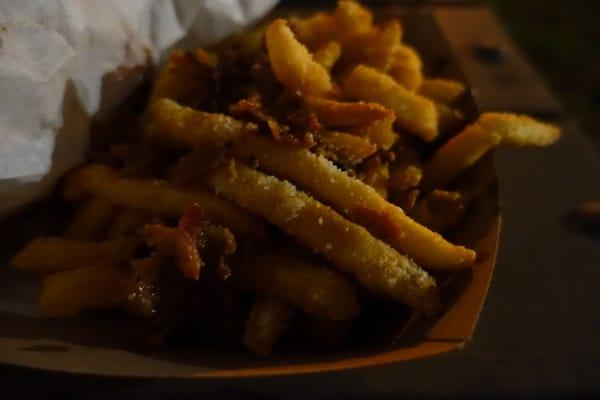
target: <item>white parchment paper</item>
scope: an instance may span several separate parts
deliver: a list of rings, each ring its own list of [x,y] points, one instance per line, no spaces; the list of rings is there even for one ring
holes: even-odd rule
[[[133,67],[150,62],[158,62],[177,41],[187,46],[200,46],[220,39],[260,18],[276,4],[274,0],[0,0],[0,218],[48,192],[59,177],[82,160],[87,145],[89,120],[103,108],[109,108],[122,99],[133,87],[136,79],[125,76],[107,94],[102,79],[120,67]]]

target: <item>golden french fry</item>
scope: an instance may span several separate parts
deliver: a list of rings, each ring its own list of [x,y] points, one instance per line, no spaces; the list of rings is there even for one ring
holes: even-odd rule
[[[477,161],[491,149],[501,141],[501,136],[495,132],[487,130],[480,123],[475,123],[465,128],[461,133],[452,138],[441,147],[437,151],[433,156],[426,164],[424,168],[423,189],[429,191],[435,188],[444,188],[454,180],[466,169],[472,165]]]
[[[275,344],[280,335],[284,331],[293,315],[293,311],[288,305],[277,300],[257,298],[255,299],[247,319],[245,328],[242,339],[244,345],[256,355],[263,357],[268,355]]]
[[[319,199],[333,206],[338,210],[351,219],[365,226],[374,234],[402,253],[407,255],[426,268],[434,270],[452,270],[470,266],[475,258],[475,253],[471,250],[451,244],[440,235],[420,225],[405,215],[401,209],[386,201],[373,189],[358,179],[349,176],[326,159],[300,148],[278,144],[266,138],[256,136],[243,141],[233,149],[240,157],[257,159],[261,167],[277,176],[290,180],[300,187],[311,192]]]
[[[406,189],[408,190],[395,191],[390,195],[391,199],[390,200],[391,202],[399,207],[406,213],[410,213],[416,204],[420,191],[417,189]]]
[[[329,14],[320,12],[308,17],[304,18],[291,17],[289,20],[290,26],[296,38],[307,47],[314,49],[330,40],[334,32],[335,26],[335,19]]]
[[[223,114],[209,113],[192,109],[165,98],[157,100],[150,104],[148,112],[148,118],[145,130],[146,138],[164,143],[181,146],[191,146],[214,145],[222,146],[242,135],[244,130],[243,123]]]
[[[413,48],[401,44],[395,52],[393,61],[388,73],[393,79],[407,89],[413,92],[419,88],[423,79],[422,72],[422,62],[417,52]]]
[[[180,190],[164,181],[120,178],[117,172],[108,167],[97,164],[91,164],[75,172],[69,177],[65,187],[65,197],[69,199],[88,192],[95,196],[104,198],[117,205],[159,216],[179,218],[190,205],[198,204],[202,209],[207,220],[230,227],[233,231],[248,237],[259,238],[265,236],[265,227],[263,223],[229,203],[216,197],[212,194],[196,188],[192,191]]]
[[[111,264],[115,264],[130,251],[133,243],[132,238],[119,238],[99,243],[95,242],[74,240],[54,237],[33,240],[14,257],[11,262],[12,267],[40,274],[47,274],[95,265],[100,262]]]
[[[506,113],[493,113],[490,112],[482,114],[477,121],[488,131],[499,135],[502,139],[502,144],[514,146],[547,146],[558,140],[560,136],[560,129],[554,125],[543,123],[526,116]]]
[[[460,82],[446,79],[439,78],[437,79],[424,79],[418,89],[418,93],[436,102],[437,103],[449,106],[456,102],[464,93],[466,89],[464,85]]]
[[[430,100],[409,91],[385,74],[367,66],[358,65],[344,81],[343,88],[344,95],[351,99],[379,102],[394,111],[396,117],[395,124],[427,141],[431,141],[438,136],[437,117],[435,106]]]
[[[323,148],[326,154],[330,155],[335,160],[347,165],[353,165],[362,161],[376,152],[377,147],[365,139],[358,136],[347,133],[334,131],[328,131],[321,134],[319,141]]]
[[[82,240],[87,240],[98,239],[104,233],[115,216],[116,210],[113,204],[104,199],[94,197],[87,200],[82,204],[65,231],[65,237]]]
[[[341,45],[336,41],[333,40],[315,50],[313,57],[315,61],[324,67],[327,71],[331,71],[331,70],[338,60],[341,54]]]
[[[393,127],[395,116],[393,115],[381,119],[361,127],[349,128],[349,131],[360,136],[364,136],[369,139],[369,141],[377,146],[380,150],[388,150],[398,141],[398,134],[394,132]]]
[[[424,271],[408,258],[401,255],[385,243],[374,238],[366,229],[347,220],[333,210],[298,190],[290,183],[265,174],[238,163],[232,168],[220,168],[208,176],[208,183],[214,190],[230,199],[242,207],[259,215],[280,228],[313,250],[322,254],[341,270],[353,274],[362,285],[373,293],[391,298],[429,313],[436,307],[437,299],[434,280]],[[383,200],[375,191],[369,188],[379,199]]]
[[[555,126],[537,121],[529,117],[503,113],[483,113],[476,122],[468,126],[460,133],[453,137],[441,147],[437,151],[427,163],[424,176],[424,189],[443,188],[457,178],[461,173],[480,159],[492,148],[500,143],[515,146],[544,146],[554,143],[560,136],[560,130]]]
[[[314,113],[322,124],[328,127],[338,128],[359,125],[366,125],[384,118],[393,118],[393,112],[378,103],[356,102],[343,102],[310,96],[304,98],[304,103],[307,110]]]
[[[140,211],[124,208],[117,212],[117,214],[107,232],[106,237],[111,238],[130,235],[137,231],[140,227],[152,219],[152,216],[146,213]]]
[[[348,36],[352,36],[364,33],[370,31],[373,27],[373,16],[370,10],[360,5],[358,2],[350,0],[339,0],[336,9],[333,15],[337,30],[342,33]]]
[[[294,91],[298,91],[303,94],[308,95],[327,95],[333,90],[333,86],[330,76],[326,69],[315,61],[305,46],[298,42],[284,19],[277,19],[271,23],[267,29],[265,37],[271,67],[277,79],[285,86]]]
[[[282,252],[253,257],[240,263],[235,268],[232,276],[237,285],[258,295],[264,295],[288,303],[309,314],[325,317],[335,320],[343,320],[355,317],[360,312],[360,305],[353,286],[344,275],[323,265],[302,261],[290,253]]]
[[[459,131],[463,128],[465,124],[465,120],[463,115],[459,111],[452,109],[445,105],[436,103],[435,105],[438,118],[438,125],[441,138],[446,136]]]
[[[47,277],[43,283],[39,300],[39,305],[44,315],[48,317],[66,317],[73,316],[86,309],[109,308],[118,306],[125,300],[130,282],[121,269],[105,265],[95,265],[57,273]]]
[[[340,60],[341,64],[346,66],[350,65],[363,64],[369,65],[382,71],[386,71],[391,68],[396,58],[396,53],[401,47],[401,38],[402,34],[400,25],[398,21],[394,20],[388,22],[382,26],[373,27],[370,31],[351,36],[341,35],[340,39],[342,46],[342,52]]]

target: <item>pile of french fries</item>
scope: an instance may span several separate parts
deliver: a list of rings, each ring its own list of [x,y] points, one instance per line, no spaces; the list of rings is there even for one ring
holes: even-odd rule
[[[63,198],[77,208],[63,236],[32,240],[12,261],[13,267],[44,276],[39,305],[47,317],[69,317],[89,309],[119,308],[156,322],[163,329],[152,341],[160,341],[184,314],[220,336],[223,325],[254,354],[266,356],[286,329],[303,321],[324,340],[342,340],[366,305],[380,301],[398,303],[426,316],[434,316],[440,306],[434,272],[471,268],[477,256],[473,250],[451,243],[442,235],[460,223],[472,203],[490,188],[491,177],[477,173],[480,160],[495,146],[546,146],[559,139],[559,129],[528,117],[488,112],[469,122],[457,106],[467,90],[461,82],[424,76],[418,53],[402,40],[402,27],[396,19],[375,25],[372,13],[354,1],[340,0],[334,12],[272,21],[209,48],[186,52],[174,51],[155,80],[143,115],[113,136],[111,146],[96,154],[90,163],[69,174],[62,188]]]

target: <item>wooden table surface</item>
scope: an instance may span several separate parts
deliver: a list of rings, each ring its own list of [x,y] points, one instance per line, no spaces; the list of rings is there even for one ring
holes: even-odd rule
[[[566,125],[563,138],[556,146],[546,149],[527,149],[516,151],[501,151],[497,154],[504,224],[497,266],[491,289],[473,339],[462,351],[401,364],[326,374],[224,381],[157,381],[79,377],[37,372],[0,366],[0,378],[3,393],[36,394],[38,398],[78,398],[85,392],[89,398],[153,398],[172,397],[195,398],[229,397],[258,399],[315,397],[320,398],[381,398],[393,395],[431,396],[482,395],[506,396],[575,395],[581,396],[600,395],[600,236],[593,237],[579,231],[565,221],[573,208],[582,201],[600,197],[600,160],[592,147],[574,126]],[[479,6],[437,6],[433,12],[459,60],[467,78],[477,91],[477,99],[482,111],[495,109],[529,112],[553,118],[560,118],[560,107],[518,51],[511,44],[488,10]],[[501,46],[506,56],[502,64],[483,61],[472,48],[482,44]]]

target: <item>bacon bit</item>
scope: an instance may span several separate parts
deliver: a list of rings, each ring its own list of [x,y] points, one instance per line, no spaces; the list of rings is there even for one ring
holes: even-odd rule
[[[156,247],[161,257],[172,258],[178,268],[182,273],[185,278],[198,281],[203,263],[197,249],[196,242],[192,240],[191,236],[183,230],[179,228],[173,228],[157,224],[150,225],[146,225],[142,228],[141,233],[145,240],[148,246]]]
[[[189,236],[191,240],[195,243],[197,240],[199,232],[201,228],[201,224],[204,218],[203,211],[201,207],[196,203],[194,203],[185,210],[178,223],[178,228]]]
[[[238,118],[248,118],[258,123],[266,125],[274,139],[278,142],[281,138],[282,134],[286,131],[286,127],[281,126],[276,120],[265,112],[260,96],[257,93],[248,98],[240,100],[236,103],[230,106],[228,110],[231,115]]]

